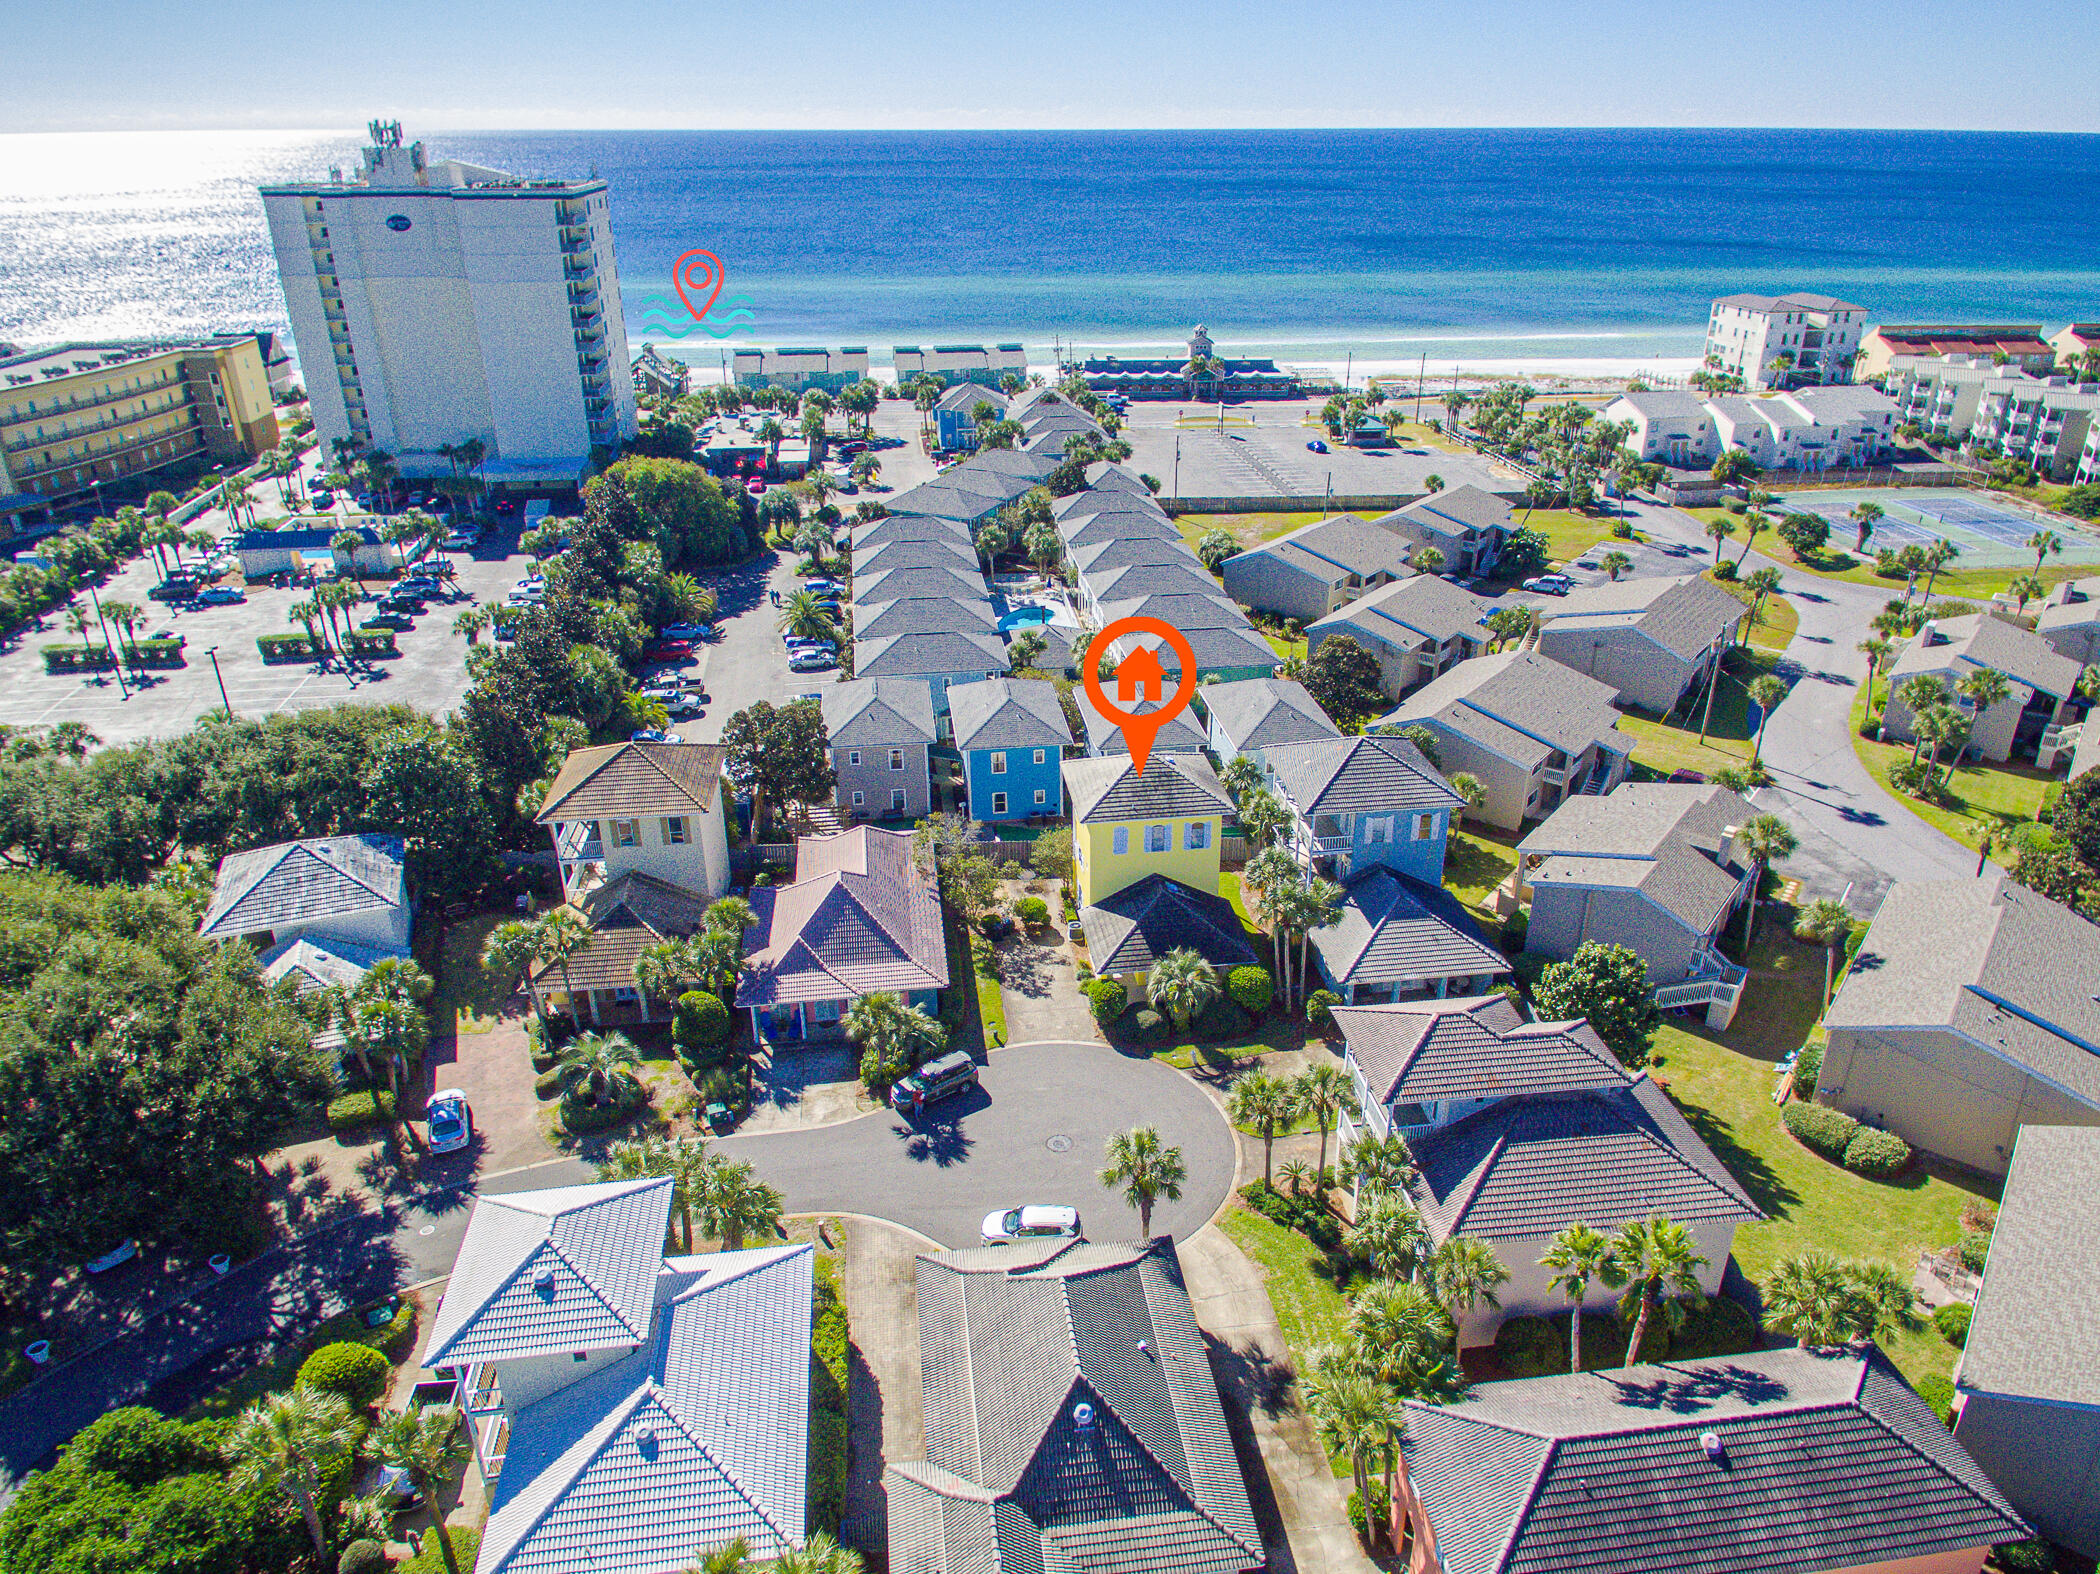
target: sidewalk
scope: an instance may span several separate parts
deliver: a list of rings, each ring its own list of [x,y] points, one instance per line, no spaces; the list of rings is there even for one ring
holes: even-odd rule
[[[843,1220],[846,1236],[842,1282],[851,1321],[850,1467],[841,1541],[879,1559],[887,1556],[886,1498],[881,1483],[885,1465],[925,1457],[915,1256],[934,1247],[916,1234],[873,1218],[854,1215]]]

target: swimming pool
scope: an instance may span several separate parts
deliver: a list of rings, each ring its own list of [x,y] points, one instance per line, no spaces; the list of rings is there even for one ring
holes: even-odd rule
[[[1022,627],[1047,625],[1053,621],[1053,614],[1050,608],[1038,606],[1024,606],[1011,611],[999,618],[998,627],[1002,633]]]

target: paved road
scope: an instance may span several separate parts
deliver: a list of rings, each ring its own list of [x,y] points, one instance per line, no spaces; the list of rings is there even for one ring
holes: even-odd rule
[[[1893,880],[1973,877],[1977,855],[1918,818],[1877,784],[1857,758],[1849,733],[1849,712],[1866,677],[1865,657],[1856,649],[1889,594],[1883,587],[1817,577],[1786,561],[1754,552],[1744,571],[1771,565],[1783,575],[1783,592],[1798,611],[1801,623],[1779,670],[1792,688],[1767,725],[1762,754],[1773,782],[1751,796],[1758,808],[1782,815],[1797,832],[1802,848],[1779,872],[1801,879],[1809,896],[1845,897],[1856,913],[1870,916]],[[1698,521],[1673,509],[1640,507],[1640,528],[1657,540],[1705,543]]]

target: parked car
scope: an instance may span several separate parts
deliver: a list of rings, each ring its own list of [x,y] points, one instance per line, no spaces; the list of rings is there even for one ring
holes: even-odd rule
[[[363,621],[362,627],[366,629],[388,629],[396,631],[410,630],[415,626],[413,616],[405,608],[382,606]]]
[[[196,599],[201,605],[222,605],[243,603],[246,599],[245,592],[239,588],[221,585],[215,585],[205,589],[197,594]]]
[[[1580,570],[1595,571],[1601,569],[1601,560],[1592,556],[1586,556],[1575,561],[1573,567]]]
[[[812,577],[804,581],[803,589],[822,596],[827,594],[842,595],[846,587],[836,581],[822,577]]]
[[[1572,579],[1563,574],[1551,573],[1524,580],[1522,590],[1539,594],[1562,596],[1569,594],[1574,587]]]
[[[198,586],[192,580],[172,578],[165,582],[151,587],[147,592],[149,599],[167,602],[188,602],[198,595]]]
[[[762,496],[766,489],[764,482],[756,477],[746,482],[746,491],[753,496]]]
[[[444,588],[436,578],[423,574],[406,577],[397,582],[394,588],[397,593],[408,593],[434,595],[442,594]]]
[[[713,624],[692,624],[678,623],[665,626],[657,632],[660,639],[690,641],[711,638],[716,631]]]
[[[1330,452],[1329,446],[1324,440],[1314,439],[1306,443],[1307,449],[1318,454],[1326,454]]]
[[[463,1091],[455,1087],[434,1092],[426,1106],[429,1134],[429,1145],[431,1153],[445,1153],[465,1147],[471,1139],[473,1131],[471,1107]]]
[[[892,1086],[890,1096],[892,1107],[901,1112],[915,1112],[978,1085],[978,1068],[967,1051],[955,1049],[927,1062]]]
[[[1670,784],[1704,784],[1708,779],[1704,773],[1686,768],[1681,768],[1672,772],[1667,779]]]
[[[814,702],[821,704],[824,695],[819,691],[810,691],[790,696],[788,703]]]
[[[658,696],[663,704],[668,715],[676,720],[699,715],[703,709],[700,697],[689,691],[680,691],[667,695]]]
[[[835,655],[837,647],[835,641],[805,636],[792,636],[784,638],[784,647],[791,656],[798,653],[814,651]]]
[[[690,642],[679,640],[660,640],[645,648],[644,658],[651,662],[662,662],[682,660],[692,657],[693,648]]]
[[[831,670],[837,666],[837,656],[830,651],[802,651],[790,657],[789,666],[792,672],[801,673]]]
[[[989,1213],[981,1225],[981,1240],[985,1245],[1003,1244],[1031,1238],[1056,1237],[1075,1239],[1081,1237],[1081,1221],[1077,1208],[1061,1205],[1028,1205]]]

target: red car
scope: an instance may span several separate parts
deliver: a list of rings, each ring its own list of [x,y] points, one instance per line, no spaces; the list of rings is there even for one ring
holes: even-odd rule
[[[651,662],[664,662],[684,659],[693,655],[693,644],[689,641],[674,640],[657,642],[647,647],[644,653],[645,659]]]

